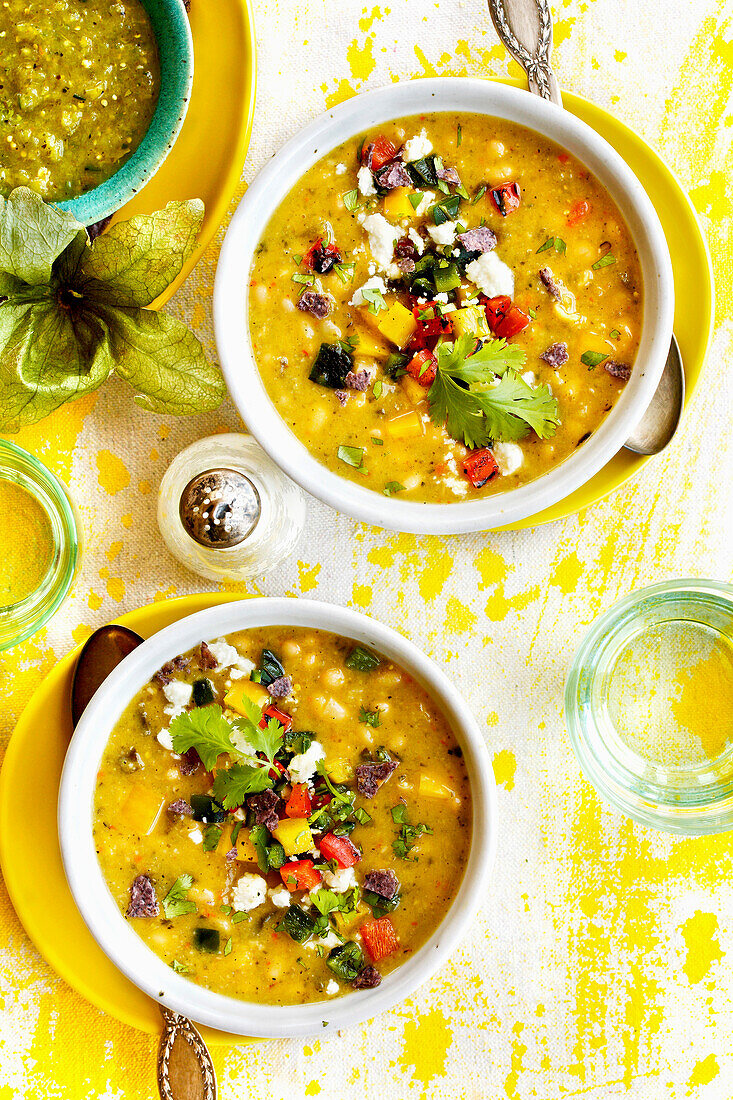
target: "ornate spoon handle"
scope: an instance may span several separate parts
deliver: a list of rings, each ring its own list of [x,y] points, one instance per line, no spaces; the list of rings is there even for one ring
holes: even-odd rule
[[[162,1100],[216,1100],[217,1088],[214,1067],[208,1050],[197,1028],[186,1017],[161,1006],[164,1023],[158,1054],[157,1072],[159,1093]]]
[[[529,88],[531,92],[562,107],[561,93],[550,63],[550,56],[552,44],[552,22],[548,0],[487,0],[491,17],[498,35],[506,48],[527,73]]]

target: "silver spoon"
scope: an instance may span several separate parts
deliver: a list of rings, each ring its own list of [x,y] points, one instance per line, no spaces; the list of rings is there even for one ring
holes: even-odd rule
[[[158,1051],[157,1068],[158,1087],[161,1100],[216,1100],[217,1090],[215,1073],[211,1057],[202,1036],[189,1019],[159,1004],[163,1020],[163,1030]],[[71,705],[73,726],[77,724],[86,706],[96,691],[115,667],[145,639],[122,625],[111,624],[95,631],[86,642],[77,660],[72,682]]]
[[[526,72],[530,92],[563,107],[561,92],[550,63],[552,43],[552,20],[547,0],[488,0],[490,14],[498,35],[508,51]],[[637,453],[647,455],[657,454],[668,444],[676,432],[684,406],[685,380],[679,345],[673,335],[670,349],[658,387],[646,411],[626,442],[625,447]]]

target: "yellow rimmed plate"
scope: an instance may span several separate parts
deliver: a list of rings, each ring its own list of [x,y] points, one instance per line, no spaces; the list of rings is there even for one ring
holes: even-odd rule
[[[60,775],[72,731],[70,708],[71,681],[80,646],[57,663],[30,700],[13,732],[0,776],[0,862],[7,889],[23,927],[45,960],[72,988],[97,1007],[117,1019],[150,1034],[159,1034],[163,1023],[157,1004],[128,980],[103,953],[85,925],[68,888],[59,849],[56,818]],[[157,603],[126,614],[116,620],[147,638],[176,621],[195,612],[234,599],[229,594],[201,594]],[[247,1044],[258,1040],[200,1027],[206,1042]],[[28,829],[28,808],[33,807],[33,827]]]
[[[114,215],[114,222],[160,209],[170,201],[201,198],[205,205],[204,222],[194,251],[177,278],[153,304],[156,309],[164,305],[186,279],[202,255],[222,221],[240,180],[252,129],[256,87],[256,50],[251,0],[192,0],[189,15],[194,46],[194,80],[188,111],[181,131],[169,156],[156,174],[134,199]]]
[[[714,315],[714,287],[711,261],[706,241],[694,207],[678,179],[653,149],[628,127],[602,108],[563,89],[563,106],[591,127],[613,146],[640,180],[656,210],[664,230],[671,257],[675,288],[674,330],[680,347],[686,378],[686,408],[691,400],[700,378],[713,331]],[[622,450],[587,483],[557,504],[502,530],[527,528],[561,519],[581,511],[606,497],[640,472],[654,457],[637,455],[627,450]],[[503,80],[516,86],[526,86],[522,80]],[[691,301],[695,301],[695,310],[688,308]]]

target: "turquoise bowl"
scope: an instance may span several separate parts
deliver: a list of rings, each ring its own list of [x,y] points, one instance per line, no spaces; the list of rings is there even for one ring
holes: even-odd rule
[[[193,41],[188,17],[182,0],[140,0],[149,15],[158,46],[161,79],[160,94],[154,115],[147,133],[133,155],[106,181],[74,198],[55,204],[74,215],[82,225],[90,225],[112,214],[132,199],[156,173],[173,147],[184,121],[190,99],[194,67]]]

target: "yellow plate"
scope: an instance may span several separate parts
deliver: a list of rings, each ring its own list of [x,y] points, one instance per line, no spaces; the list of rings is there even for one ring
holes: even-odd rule
[[[32,697],[13,732],[0,776],[0,864],[11,900],[28,935],[53,969],[87,1000],[119,1020],[151,1034],[160,1033],[162,1020],[156,1003],[131,983],[115,966],[96,944],[76,907],[66,881],[58,843],[56,819],[58,791],[63,762],[72,731],[70,713],[70,688],[80,646],[57,663]],[[186,615],[233,599],[229,594],[205,594],[178,598],[139,609],[115,620],[148,637]],[[200,1027],[207,1042],[249,1043],[255,1040]]]
[[[665,233],[671,257],[676,295],[674,329],[681,351],[686,381],[686,407],[691,399],[698,383],[712,335],[714,318],[714,297],[712,267],[706,241],[692,203],[677,178],[653,150],[628,127],[598,106],[576,95],[563,91],[563,106],[589,125],[616,149],[640,180],[656,210]],[[555,505],[525,520],[512,525],[504,530],[527,528],[557,520],[580,511],[604,498],[638,473],[652,459],[622,450],[587,483]],[[506,80],[517,86],[525,86],[521,80]]]
[[[201,198],[205,205],[205,217],[194,252],[175,281],[153,304],[160,308],[185,280],[205,250],[223,218],[240,179],[251,133],[255,102],[256,76],[256,51],[251,0],[192,0],[190,18],[194,47],[194,78],[191,99],[184,125],[170,154],[158,172],[136,197],[116,214],[114,220],[125,220],[137,214],[150,213],[163,207],[168,201]]]

